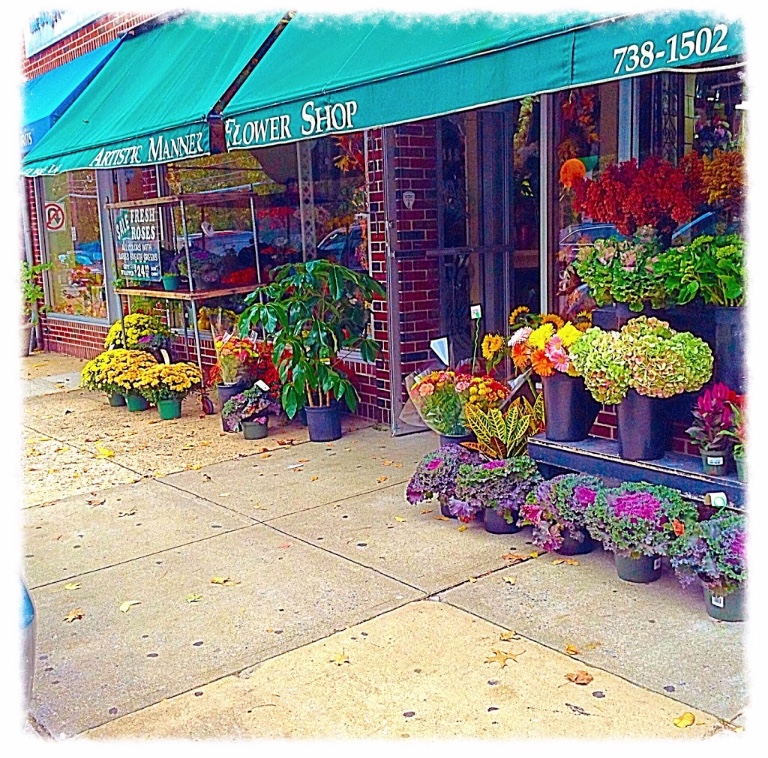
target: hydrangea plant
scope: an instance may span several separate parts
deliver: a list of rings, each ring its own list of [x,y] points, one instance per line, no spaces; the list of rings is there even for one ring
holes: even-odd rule
[[[605,487],[601,479],[593,476],[568,473],[542,482],[534,489],[529,492],[520,510],[520,518],[518,522],[519,526],[532,525],[532,538],[537,547],[549,551],[555,551],[561,548],[564,535],[580,542],[584,537],[585,514],[588,508],[592,506],[598,495]]]
[[[489,461],[479,464],[464,464],[459,467],[454,496],[449,499],[448,506],[451,513],[463,521],[471,521],[475,514],[483,508],[491,508],[509,523],[513,523],[528,494],[541,480],[536,464],[527,454],[506,459]]]
[[[583,377],[585,385],[596,401],[609,405],[615,404],[621,401],[629,388],[631,375],[623,354],[623,347],[620,333],[616,331],[606,331],[593,326],[571,347],[570,357],[576,371]]]
[[[665,486],[642,483],[625,483],[615,488],[609,488],[597,493],[594,503],[585,512],[586,526],[592,537],[602,542],[605,548],[622,555],[639,556],[665,556],[676,551],[674,544],[684,531],[686,524],[695,523],[698,515],[695,506],[684,499],[679,491]]]
[[[418,465],[406,488],[406,499],[412,504],[418,504],[436,496],[441,504],[447,506],[455,492],[457,476],[461,465],[470,464],[478,464],[483,461],[478,453],[468,450],[460,445],[451,443],[441,446],[437,451],[427,454]]]

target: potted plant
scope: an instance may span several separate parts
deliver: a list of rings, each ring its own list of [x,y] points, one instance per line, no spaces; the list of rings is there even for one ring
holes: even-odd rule
[[[115,360],[110,375],[117,391],[125,397],[128,410],[133,412],[146,410],[149,406],[148,401],[141,393],[145,385],[145,372],[153,366],[158,365],[156,360],[150,353],[140,350],[123,350]]]
[[[446,369],[447,370],[429,370],[416,374],[408,390],[409,396],[425,424],[440,435],[442,444],[471,439],[470,431],[467,427],[465,417],[465,408],[469,405],[485,410],[502,406],[509,398],[511,393],[507,387],[488,375],[478,376]]]
[[[733,457],[735,464],[739,481],[746,484],[746,415],[743,396],[740,404],[731,403],[731,408],[733,428],[728,433],[731,438],[735,440],[732,450]]]
[[[202,375],[198,367],[191,363],[183,362],[169,364],[163,363],[150,366],[144,370],[141,379],[136,383],[142,397],[150,403],[156,405],[161,420],[169,420],[179,418],[181,414],[181,404],[184,398],[196,389],[202,387]]]
[[[409,503],[416,505],[436,497],[440,504],[442,516],[457,517],[449,512],[448,502],[454,497],[459,467],[464,464],[480,464],[483,460],[479,454],[458,444],[450,443],[440,447],[437,451],[427,454],[417,466],[406,487],[405,497]]]
[[[654,581],[660,577],[662,557],[674,551],[673,543],[679,536],[679,525],[696,521],[697,513],[695,506],[683,499],[680,492],[668,487],[642,483],[626,483],[614,488],[608,488],[598,492],[592,505],[587,507],[585,514],[586,526],[591,536],[602,542],[605,548],[613,551],[618,575],[625,581],[644,583]]]
[[[112,324],[103,344],[106,349],[119,348],[133,350],[141,348],[141,338],[157,336],[163,339],[162,347],[168,347],[171,334],[170,330],[159,317],[140,313],[134,313],[128,315]]]
[[[223,258],[215,253],[197,248],[193,246],[190,251],[191,272],[187,264],[187,258],[184,253],[179,257],[178,264],[179,274],[187,279],[191,277],[196,291],[203,291],[213,289],[220,283],[223,273]]]
[[[257,359],[257,352],[255,343],[249,336],[242,337],[234,333],[224,332],[214,336],[214,347],[216,354],[216,362],[209,374],[209,384],[216,384],[221,410],[229,398],[245,389],[249,384],[249,368],[251,363]]]
[[[252,387],[231,397],[224,405],[222,411],[222,417],[226,431],[234,431],[241,430],[245,439],[260,439],[266,437],[268,433],[268,415],[276,410],[276,405],[269,393],[269,386],[258,380]]]
[[[676,332],[665,322],[653,317],[641,316],[626,323],[619,332],[591,328],[571,347],[571,361],[584,378],[585,385],[597,402],[617,405],[619,456],[631,460],[652,460],[662,457],[667,444],[669,426],[663,400],[682,393],[699,390],[711,377],[713,361],[711,349],[704,341],[687,332]]]
[[[568,473],[542,482],[530,492],[520,510],[519,526],[532,525],[532,540],[541,549],[567,555],[586,554],[593,550],[594,544],[585,525],[586,510],[594,503],[598,493],[605,489],[602,480],[593,476]]]
[[[685,432],[698,447],[701,455],[704,474],[714,476],[722,476],[728,473],[732,453],[735,422],[732,409],[740,405],[740,398],[731,388],[722,383],[717,383],[706,389],[698,396],[696,404],[692,412],[694,422]]]
[[[685,585],[697,578],[703,583],[707,613],[712,617],[724,621],[743,621],[745,614],[745,588],[747,568],[745,555],[746,541],[746,520],[744,514],[733,512],[721,512],[712,518],[704,521],[687,525],[670,554],[670,561],[681,583]]]
[[[570,322],[565,322],[554,314],[547,314],[544,321],[535,328],[525,327],[514,332],[509,341],[513,363],[520,372],[530,367],[541,379],[547,420],[545,431],[546,438],[555,441],[578,441],[586,439],[601,407],[585,388],[583,379],[575,368],[570,356],[570,349],[585,333]]]
[[[344,401],[352,412],[357,408],[357,393],[347,373],[340,368],[339,351],[359,350],[364,362],[374,362],[380,347],[368,334],[370,327],[369,310],[374,297],[385,295],[384,287],[369,276],[323,259],[317,259],[304,263],[286,264],[275,269],[272,283],[246,297],[247,308],[239,317],[240,333],[245,334],[261,325],[271,337],[274,361],[282,384],[281,405],[290,419],[304,406],[311,441],[329,441],[342,436],[338,403]]]
[[[21,264],[22,306],[21,351],[21,357],[29,356],[32,339],[32,332],[38,321],[38,313],[46,308],[40,304],[44,297],[44,291],[40,279],[42,272],[51,269],[51,263],[31,265],[24,260]]]
[[[120,348],[104,351],[86,363],[81,372],[81,386],[86,389],[106,393],[109,399],[110,406],[115,407],[125,406],[125,399],[114,380],[118,364],[124,360],[126,351]]]
[[[536,463],[527,454],[508,458],[487,461],[479,464],[464,464],[459,466],[454,494],[448,501],[449,512],[462,521],[471,521],[478,511],[482,511],[485,530],[491,533],[513,533],[519,531],[517,520],[520,509],[529,493],[541,480]]]
[[[178,257],[174,256],[170,258],[169,257],[167,265],[163,271],[162,278],[163,287],[165,291],[175,291],[179,289],[180,280],[179,263]]]

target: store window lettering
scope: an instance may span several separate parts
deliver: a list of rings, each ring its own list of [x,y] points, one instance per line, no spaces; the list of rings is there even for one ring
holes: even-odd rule
[[[309,100],[302,108],[302,119],[308,125],[301,128],[302,135],[307,136],[353,128],[352,118],[359,108],[355,100],[315,107],[314,101]]]
[[[170,139],[166,139],[161,135],[155,139],[150,136],[148,161],[152,163],[159,162],[166,162],[172,160],[203,155],[205,151],[202,144],[203,131]]]

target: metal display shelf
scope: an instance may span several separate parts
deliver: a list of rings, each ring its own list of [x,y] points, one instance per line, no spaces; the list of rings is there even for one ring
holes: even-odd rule
[[[202,301],[237,294],[246,294],[254,291],[261,285],[255,284],[218,289],[190,291],[184,290],[169,291],[160,289],[140,288],[114,288],[116,294],[128,296],[151,297],[159,299],[193,301]]]
[[[667,451],[661,459],[650,461],[632,461],[618,457],[618,442],[594,437],[578,442],[554,442],[546,439],[542,433],[529,439],[528,450],[530,456],[542,466],[544,476],[570,471],[623,481],[648,483],[667,486],[680,490],[687,498],[702,503],[708,493],[723,492],[728,499],[729,507],[743,512],[746,502],[746,486],[733,475],[717,477],[704,474],[701,470],[701,460],[695,457]]]

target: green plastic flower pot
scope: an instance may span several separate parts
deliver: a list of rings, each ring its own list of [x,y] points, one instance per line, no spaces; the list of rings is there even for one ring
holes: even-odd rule
[[[615,564],[619,578],[625,581],[636,583],[649,583],[657,580],[661,575],[661,557],[642,555],[637,558],[615,554]]]
[[[729,593],[723,593],[719,590],[714,591],[705,585],[704,592],[706,609],[709,616],[718,620],[732,622],[744,621],[745,617],[746,595],[745,589],[741,587]]]
[[[179,289],[180,277],[179,275],[167,274],[162,275],[162,280],[163,286],[165,291],[175,291]]]
[[[131,412],[143,411],[148,409],[149,405],[148,401],[143,396],[132,394],[127,394],[125,397],[128,410]]]
[[[109,405],[112,407],[122,407],[126,405],[126,401],[124,396],[119,393],[113,393],[109,395]]]
[[[181,415],[181,400],[177,399],[165,399],[157,401],[157,409],[161,420],[169,420],[179,418]]]
[[[253,440],[266,438],[268,435],[268,421],[262,424],[254,421],[241,421],[240,426],[242,430],[244,439]]]

